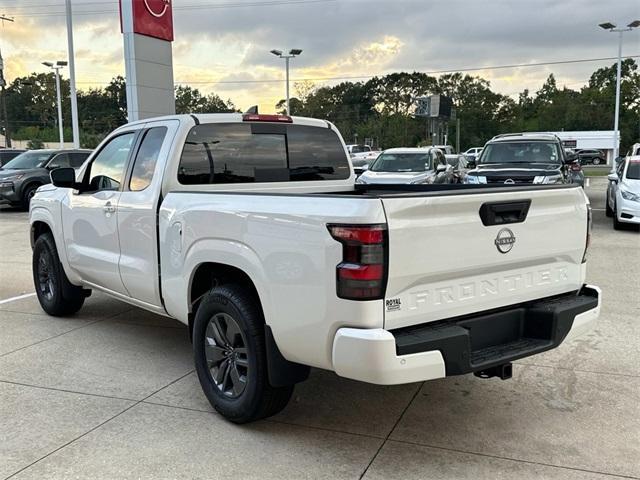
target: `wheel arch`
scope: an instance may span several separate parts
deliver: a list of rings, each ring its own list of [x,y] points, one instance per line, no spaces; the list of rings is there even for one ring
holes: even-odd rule
[[[193,339],[193,324],[198,305],[203,296],[212,288],[219,285],[232,284],[245,287],[259,309],[264,323],[264,334],[266,350],[269,382],[273,387],[279,387],[296,384],[307,379],[310,371],[309,367],[286,360],[279,349],[270,326],[266,322],[262,300],[255,283],[245,271],[235,266],[217,262],[203,262],[196,267],[191,276],[188,291],[190,306],[190,312],[188,318],[189,336]]]
[[[36,186],[36,189],[45,184],[43,182],[37,179],[30,179],[32,180],[28,180],[21,185],[19,192],[16,192],[19,194],[20,198],[22,198],[27,189],[31,187]]]

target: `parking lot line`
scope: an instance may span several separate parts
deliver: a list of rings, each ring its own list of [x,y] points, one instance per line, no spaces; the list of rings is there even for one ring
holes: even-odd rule
[[[35,294],[37,293],[33,292],[31,293],[25,294],[13,297],[7,298],[9,299],[0,300],[0,305],[12,302],[18,300],[31,297],[37,295]]]

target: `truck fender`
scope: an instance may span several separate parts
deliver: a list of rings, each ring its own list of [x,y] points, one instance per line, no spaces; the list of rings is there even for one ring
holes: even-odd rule
[[[30,236],[32,249],[35,242],[36,224],[41,223],[45,225],[52,234],[56,247],[59,259],[65,273],[71,284],[79,286],[82,284],[81,279],[70,266],[67,255],[66,247],[64,249],[64,242],[61,236],[61,229],[57,229],[53,226],[57,224],[56,223],[51,212],[46,208],[37,205],[31,207],[30,218],[31,231]]]

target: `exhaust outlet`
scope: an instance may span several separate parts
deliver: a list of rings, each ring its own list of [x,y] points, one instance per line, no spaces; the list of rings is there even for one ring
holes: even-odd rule
[[[507,363],[505,364],[474,372],[474,376],[481,378],[486,379],[494,377],[498,377],[502,380],[507,380],[512,378],[512,373],[513,369],[511,363]]]

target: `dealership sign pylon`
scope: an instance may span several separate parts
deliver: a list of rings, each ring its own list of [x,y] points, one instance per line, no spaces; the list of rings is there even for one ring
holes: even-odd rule
[[[173,24],[171,0],[120,0],[121,30],[123,34],[126,78],[126,89],[128,120],[133,121],[146,118],[175,113],[175,105],[172,58]]]

